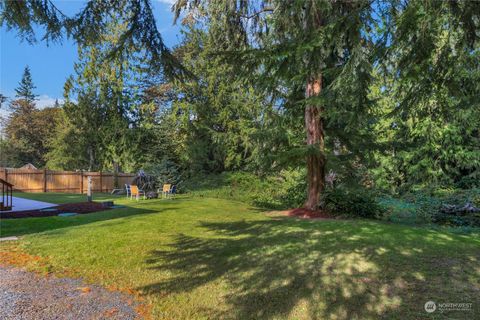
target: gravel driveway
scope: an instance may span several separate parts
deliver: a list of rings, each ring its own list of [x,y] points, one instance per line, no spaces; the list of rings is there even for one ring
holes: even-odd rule
[[[16,268],[0,266],[0,319],[4,320],[19,319],[70,319],[74,320],[87,319],[139,319],[134,309],[138,304],[132,301],[132,297],[118,292],[111,292],[99,286],[86,285],[77,279],[45,277]]]

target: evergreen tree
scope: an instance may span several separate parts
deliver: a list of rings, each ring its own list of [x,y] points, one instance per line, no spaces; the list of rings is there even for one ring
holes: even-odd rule
[[[8,98],[4,95],[0,93],[0,107],[1,109],[3,105],[7,100]]]
[[[78,16],[67,18],[49,1],[1,1],[1,23],[16,29],[28,40],[33,40],[33,22],[48,29],[47,40],[57,39],[63,34],[72,35],[79,45],[80,61],[75,65],[76,73],[66,85],[67,99],[51,150],[30,142],[39,134],[28,127],[36,118],[34,87],[27,67],[17,92],[17,99],[9,104],[20,126],[9,126],[10,137],[23,137],[15,140],[24,152],[22,159],[41,159],[41,155],[32,156],[34,150],[49,151],[50,162],[59,168],[123,169],[135,170],[145,163],[154,164],[165,158],[193,171],[254,170],[258,172],[302,165],[307,168],[308,190],[307,208],[316,209],[325,186],[325,172],[332,168],[343,180],[368,181],[367,167],[379,186],[400,190],[434,185],[467,187],[478,184],[480,173],[478,84],[479,80],[479,58],[480,2],[405,0],[375,1],[280,0],[256,1],[188,0],[176,2],[176,13],[187,10],[183,20],[184,40],[172,54],[163,44],[148,0],[120,1],[88,1]],[[196,77],[184,78],[185,73]]]
[[[264,86],[266,96],[278,97],[277,101],[284,109],[301,107],[305,110],[303,118],[306,134],[306,146],[294,149],[290,154],[296,157],[305,156],[306,160],[308,185],[308,197],[304,207],[315,209],[320,203],[320,196],[325,187],[325,173],[328,158],[335,158],[332,164],[343,158],[354,159],[365,154],[363,146],[368,145],[368,125],[370,102],[367,98],[371,66],[371,50],[374,40],[369,33],[372,22],[370,1],[343,2],[313,1],[268,1],[260,3],[253,1],[245,1],[229,5],[225,2],[210,1],[200,2],[194,1],[177,3],[177,15],[182,8],[189,6],[193,10],[215,12],[210,16],[222,23],[224,32],[216,34],[216,40],[227,45],[220,49],[225,52],[234,51],[235,60],[239,63],[236,69],[242,71],[248,77],[258,72],[262,81],[255,84]],[[288,92],[280,96],[279,91]]]
[[[57,140],[52,142],[54,149],[50,154],[50,163],[56,167],[67,169],[110,170],[117,170],[134,171],[137,167],[136,145],[138,145],[136,132],[139,121],[142,117],[140,95],[138,87],[138,79],[143,77],[146,68],[144,64],[145,57],[138,53],[137,44],[130,47],[123,47],[113,58],[109,58],[112,48],[117,46],[126,27],[125,13],[112,10],[110,16],[104,20],[106,26],[106,33],[97,35],[100,41],[87,45],[79,46],[79,61],[75,65],[75,74],[65,83],[65,98],[64,117],[69,123],[59,126]],[[77,98],[75,103],[72,98]]]
[[[29,66],[26,66],[21,80],[19,84],[18,88],[15,89],[16,95],[18,99],[24,100],[29,103],[33,103],[37,96],[34,92],[35,86],[34,86]]]
[[[10,112],[4,126],[4,130],[8,146],[9,160],[13,166],[19,166],[27,163],[31,163],[39,167],[43,167],[46,161],[45,157],[48,151],[48,142],[51,138],[59,111],[59,108],[46,108],[42,110],[38,110],[35,105],[35,95],[34,91],[35,87],[28,67],[27,66],[17,89],[15,89],[17,98],[9,103]]]
[[[42,165],[41,156],[38,152],[38,147],[41,142],[36,134],[36,129],[32,124],[34,118],[36,109],[35,104],[35,95],[33,91],[35,88],[28,65],[24,70],[23,76],[16,90],[16,99],[10,101],[9,106],[10,113],[5,124],[4,130],[10,148],[11,158],[14,165],[22,165],[28,162],[32,163],[36,165]]]
[[[252,159],[254,147],[253,136],[261,126],[262,122],[260,115],[272,105],[260,98],[259,93],[249,84],[236,75],[234,65],[229,64],[216,54],[219,45],[212,36],[211,29],[209,33],[193,24],[185,27],[184,40],[175,50],[179,60],[195,75],[195,79],[181,82],[177,81],[172,84],[172,115],[177,121],[178,132],[184,136],[184,149],[181,153],[184,157],[184,165],[194,172],[220,172],[226,170],[232,170],[245,169]]]
[[[445,186],[469,187],[478,185],[480,174],[480,144],[478,126],[480,119],[480,106],[478,102],[480,59],[478,38],[474,33],[480,28],[479,21],[474,18],[480,9],[478,2],[457,2],[411,1],[399,11],[392,8],[395,24],[390,26],[394,41],[390,42],[388,59],[383,60],[378,69],[375,96],[382,108],[382,112],[378,114],[378,135],[386,146],[384,154],[377,154],[377,160],[382,164],[373,171],[380,186],[402,191],[418,188]]]

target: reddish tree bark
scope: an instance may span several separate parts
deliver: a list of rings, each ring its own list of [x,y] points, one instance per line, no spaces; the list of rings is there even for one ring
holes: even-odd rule
[[[317,152],[310,152],[307,156],[307,178],[308,184],[307,195],[307,199],[304,205],[305,208],[313,210],[317,210],[320,201],[320,197],[324,190],[325,186],[325,170],[326,160],[324,154],[324,128],[322,114],[323,108],[312,104],[308,102],[305,108],[306,143],[308,147],[314,147]],[[322,77],[320,75],[309,79],[308,78],[306,90],[306,98],[317,96],[321,93],[322,87]]]

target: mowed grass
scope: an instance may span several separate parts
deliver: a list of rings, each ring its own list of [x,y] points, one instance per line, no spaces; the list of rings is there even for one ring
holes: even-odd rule
[[[361,220],[301,220],[265,213],[242,203],[225,200],[184,196],[173,200],[130,201],[122,197],[114,200],[129,207],[68,218],[51,217],[0,221],[2,235],[23,235],[20,245],[26,252],[48,258],[50,271],[82,277],[88,282],[137,290],[153,307],[153,318],[160,319],[400,319],[440,318],[471,319],[480,317],[480,240],[475,235],[457,235],[446,232]],[[440,303],[472,303],[472,310],[426,313],[423,306],[428,299]],[[30,198],[58,203],[73,200],[80,196],[58,194],[34,195]],[[3,250],[8,250],[8,245],[2,244]],[[106,200],[110,195],[101,195]]]

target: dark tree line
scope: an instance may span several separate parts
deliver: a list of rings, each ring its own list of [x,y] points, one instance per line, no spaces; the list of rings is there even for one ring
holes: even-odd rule
[[[306,168],[307,194],[305,207],[316,208],[326,186],[325,177],[331,170],[345,181],[352,181],[394,191],[431,185],[470,187],[478,183],[480,176],[480,140],[479,71],[480,3],[472,1],[333,1],[319,0],[289,1],[196,1],[180,0],[172,7],[183,30],[183,40],[173,51],[166,48],[156,27],[149,0],[115,1],[89,1],[82,11],[72,17],[66,17],[49,1],[2,1],[2,23],[31,41],[35,40],[32,24],[41,24],[45,29],[44,41],[58,40],[63,36],[71,36],[77,41],[81,54],[75,73],[66,85],[66,104],[62,109],[63,125],[59,125],[48,151],[48,161],[58,167],[69,168],[80,167],[133,170],[169,160],[189,172],[220,172],[226,170],[246,170],[268,175],[282,168]]]

